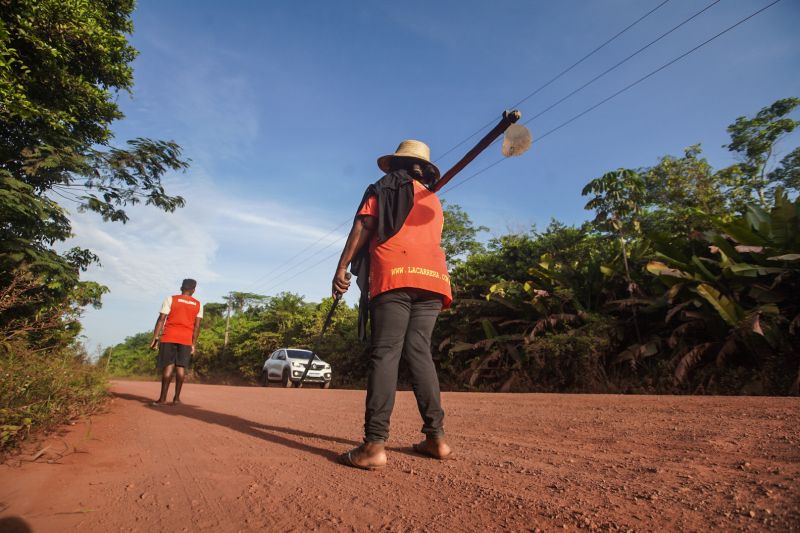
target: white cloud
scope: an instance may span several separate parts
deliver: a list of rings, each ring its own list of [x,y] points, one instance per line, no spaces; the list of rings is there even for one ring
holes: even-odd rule
[[[341,239],[341,232],[332,232],[330,228],[325,228],[307,225],[296,222],[297,214],[292,212],[280,213],[276,216],[268,217],[253,213],[256,209],[245,207],[245,211],[241,210],[243,206],[239,203],[236,210],[229,208],[219,208],[217,213],[232,220],[242,222],[251,225],[259,226],[271,229],[277,232],[271,235],[275,239],[293,239],[299,237],[305,240],[314,239],[327,243]],[[268,210],[274,212],[280,208],[275,207]]]
[[[211,266],[218,247],[216,239],[201,226],[191,220],[191,212],[163,213],[150,209],[133,209],[131,221],[124,225],[103,224],[95,215],[79,215],[73,217],[73,228],[76,235],[75,244],[89,248],[100,256],[102,265],[89,270],[88,277],[109,285],[113,289],[139,301],[173,289],[182,278],[190,276],[210,280],[216,279],[218,275]]]
[[[265,272],[279,273],[293,266],[284,262],[306,247],[305,257],[321,250],[328,253],[336,247],[331,244],[342,239],[348,227],[331,233],[334,224],[322,219],[316,225],[306,217],[303,224],[295,222],[296,214],[284,206],[249,198],[236,197],[214,186],[198,166],[191,181],[184,175],[171,177],[165,185],[170,193],[183,195],[187,201],[186,207],[167,214],[147,206],[137,206],[128,210],[130,220],[127,224],[105,223],[94,213],[75,213],[71,215],[75,237],[66,245],[88,247],[100,257],[102,265],[91,267],[84,277],[107,285],[112,292],[105,296],[101,311],[89,310],[84,320],[85,332],[90,348],[119,342],[126,336],[152,327],[161,299],[176,291],[182,278],[191,277],[199,280],[198,293],[203,301],[216,301],[229,290],[245,290],[257,283]],[[312,273],[280,289],[303,293]],[[328,287],[327,270],[323,268],[313,286]],[[263,290],[265,281],[257,285]]]

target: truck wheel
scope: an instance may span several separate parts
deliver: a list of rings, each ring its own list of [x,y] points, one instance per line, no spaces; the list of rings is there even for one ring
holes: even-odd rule
[[[292,388],[294,384],[290,378],[290,375],[288,371],[283,372],[282,384],[284,388]]]
[[[262,371],[261,378],[261,386],[266,387],[270,386],[269,385],[268,375],[266,371]]]

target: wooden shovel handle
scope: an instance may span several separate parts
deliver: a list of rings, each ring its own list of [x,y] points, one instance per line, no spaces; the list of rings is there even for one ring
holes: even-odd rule
[[[505,132],[510,125],[517,122],[521,117],[521,113],[517,110],[503,111],[503,116],[499,123],[488,133],[468,152],[451,168],[441,177],[432,188],[433,192],[437,192],[445,185],[459,172],[469,164],[473,160],[496,139]]]

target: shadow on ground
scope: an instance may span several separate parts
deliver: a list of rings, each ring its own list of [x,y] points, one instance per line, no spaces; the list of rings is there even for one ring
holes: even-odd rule
[[[233,415],[209,411],[196,406],[185,404],[166,404],[156,407],[152,406],[153,401],[149,398],[137,395],[124,393],[113,393],[115,397],[138,402],[155,411],[171,416],[183,416],[211,424],[215,424],[235,430],[247,435],[298,450],[314,454],[334,462],[344,450],[339,449],[333,450],[318,447],[285,437],[275,433],[281,433],[299,437],[315,439],[352,446],[357,446],[362,442],[332,436],[319,434],[296,429],[270,425],[252,421]],[[387,446],[387,450],[400,453],[414,457],[421,457],[410,447],[397,447]]]
[[[314,454],[335,462],[340,452],[307,444],[281,435],[279,433],[312,439],[327,441],[333,443],[356,446],[358,442],[346,439],[289,428],[264,424],[244,419],[238,416],[210,411],[189,404],[167,404],[157,407],[151,407],[152,400],[142,396],[123,393],[113,393],[118,398],[139,402],[153,410],[168,416],[182,416],[198,420],[210,424],[214,424],[238,431],[246,435],[261,439],[294,449]]]
[[[11,517],[7,517],[0,519],[0,532],[5,533],[32,533],[32,529],[26,521],[20,517],[13,516]]]

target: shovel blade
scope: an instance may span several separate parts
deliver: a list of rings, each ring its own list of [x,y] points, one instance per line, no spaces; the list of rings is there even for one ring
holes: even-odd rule
[[[521,155],[529,149],[532,143],[532,134],[526,127],[520,124],[512,124],[506,129],[502,146],[502,152],[504,156],[509,157]]]

